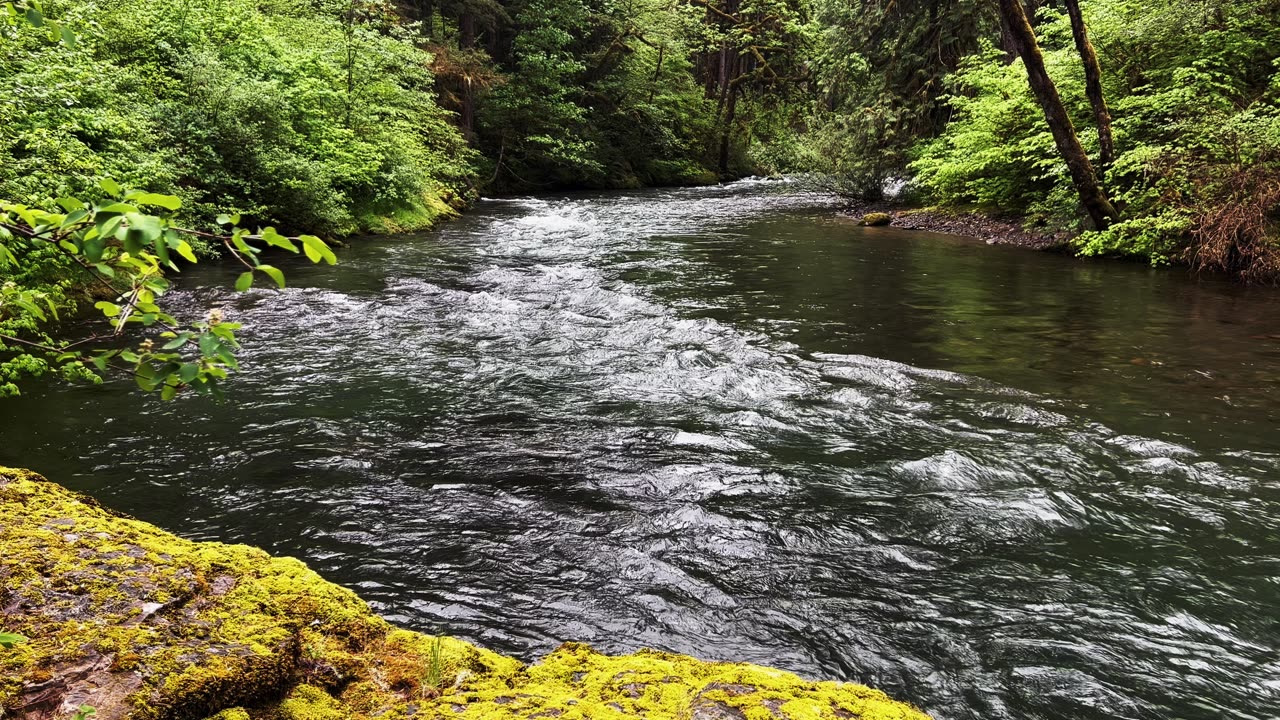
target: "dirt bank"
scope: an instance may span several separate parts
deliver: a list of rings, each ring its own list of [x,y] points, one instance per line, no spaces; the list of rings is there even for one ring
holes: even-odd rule
[[[855,220],[870,212],[883,212],[892,215],[891,227],[974,237],[991,244],[1010,245],[1040,250],[1062,249],[1072,237],[1066,233],[1027,231],[1017,219],[996,218],[976,213],[968,213],[930,208],[908,208],[882,203],[871,203],[847,209],[841,213]]]

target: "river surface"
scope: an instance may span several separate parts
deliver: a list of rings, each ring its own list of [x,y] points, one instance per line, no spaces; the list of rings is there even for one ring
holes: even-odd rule
[[[363,241],[341,252],[339,269],[289,266],[290,290],[228,293],[236,268],[215,266],[187,276],[178,303],[190,312],[218,306],[246,324],[244,365],[222,406],[194,396],[163,404],[122,384],[35,389],[0,406],[0,461],[35,468],[110,505],[189,537],[244,542],[303,558],[326,576],[354,588],[391,620],[532,659],[571,639],[619,653],[645,646],[868,683],[919,705],[938,718],[1277,718],[1280,704],[1280,295],[1117,262],[1081,261],[926,233],[859,227],[833,213],[831,201],[777,183],[743,182],[728,187],[485,201],[465,218],[431,234]]]

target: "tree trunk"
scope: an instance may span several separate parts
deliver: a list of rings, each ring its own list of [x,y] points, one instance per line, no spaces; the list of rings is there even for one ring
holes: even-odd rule
[[[1042,53],[1032,28],[1020,0],[999,0],[1001,17],[1009,32],[1010,39],[1027,70],[1030,87],[1042,109],[1060,155],[1067,164],[1075,188],[1084,207],[1095,227],[1102,230],[1118,218],[1118,214],[1105,192],[1081,144],[1055,85],[1046,70]]]
[[[647,103],[652,103],[655,95],[657,86],[662,74],[664,58],[666,48],[666,44],[659,46],[655,72],[648,96]]]
[[[1093,111],[1099,136],[1100,154],[1099,164],[1101,172],[1105,173],[1114,161],[1115,152],[1111,128],[1111,116],[1105,100],[1101,79],[1101,70],[1097,54],[1089,39],[1080,7],[1079,0],[1065,0],[1072,27],[1075,43],[1083,63],[1086,82],[1085,89]]]
[[[464,10],[461,15],[459,22],[460,37],[459,44],[460,48],[465,49],[470,49],[475,46],[477,33],[474,13]]]
[[[737,97],[737,88],[731,84],[728,87],[727,109],[724,115],[722,131],[719,147],[718,170],[722,178],[727,178],[729,174],[729,166],[733,127],[736,113]]]

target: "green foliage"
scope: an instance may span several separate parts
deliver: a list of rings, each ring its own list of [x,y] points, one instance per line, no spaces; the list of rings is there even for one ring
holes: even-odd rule
[[[100,201],[86,202],[70,197],[58,199],[59,212],[0,201],[0,271],[22,279],[33,265],[46,269],[51,265],[79,272],[79,279],[46,286],[24,286],[11,279],[0,288],[0,354],[0,396],[18,394],[17,379],[56,371],[66,378],[96,379],[111,366],[130,371],[140,389],[158,392],[168,400],[187,387],[204,394],[220,394],[219,384],[236,366],[238,323],[225,322],[217,309],[200,321],[182,323],[162,307],[162,298],[171,286],[164,272],[179,272],[178,260],[195,264],[197,257],[187,238],[199,236],[222,245],[228,254],[248,268],[236,284],[237,290],[247,291],[255,274],[265,275],[279,287],[284,287],[284,275],[261,259],[266,247],[305,255],[313,262],[336,263],[336,256],[322,240],[313,236],[285,237],[269,226],[253,234],[239,226],[239,215],[219,216],[226,232],[208,233],[186,229],[174,223],[183,203],[175,196],[138,191],[124,192],[115,181],[102,180]],[[67,290],[81,286],[100,299],[93,305],[109,323],[111,332],[74,341],[51,339],[45,330],[48,322],[58,319],[58,309],[76,309],[76,297]],[[121,336],[131,327],[139,327],[146,336],[135,348],[88,349],[90,345]]]
[[[514,59],[513,78],[496,87],[485,104],[482,125],[497,136],[500,151],[508,154],[508,168],[519,177],[538,172],[557,182],[598,180],[604,169],[595,158],[598,148],[592,140],[585,138],[587,110],[579,99],[578,77],[586,70],[586,63],[573,52],[575,41],[573,31],[583,27],[590,14],[582,0],[528,0],[514,14],[516,33],[512,53]]]
[[[499,73],[489,89],[479,95],[477,130],[481,147],[498,164],[494,176],[500,188],[528,188],[553,186],[605,187],[706,181],[716,110],[694,78],[690,57],[700,42],[702,26],[690,7],[643,0],[624,5],[596,0],[522,0],[505,6],[515,36],[509,52],[499,58]]]
[[[983,52],[965,60],[950,81],[951,93],[943,98],[954,114],[946,132],[918,147],[918,157],[910,166],[915,184],[936,202],[953,206],[975,206],[984,210],[1036,214],[1053,216],[1056,208],[1046,207],[1045,198],[1064,198],[1073,208],[1070,183],[1041,111],[1030,93],[1022,63],[1005,64],[1002,52],[989,47]],[[1053,71],[1069,63],[1067,51],[1048,56]]]
[[[900,2],[862,4],[831,0],[814,0],[814,21],[808,29],[812,47],[809,62],[816,72],[817,96],[802,142],[788,154],[780,169],[815,173],[825,186],[844,195],[879,200],[888,184],[905,179],[914,144],[941,129],[951,113],[940,100],[944,92],[944,77],[980,48],[980,42],[998,27],[991,4],[977,0],[904,0]]]
[[[78,44],[50,44],[46,35],[29,28],[12,28],[0,35],[0,92],[8,101],[0,106],[0,197],[43,206],[59,196],[86,194],[106,177],[183,197],[186,223],[212,216],[217,208],[233,207],[251,222],[326,233],[346,233],[362,229],[363,218],[426,205],[429,199],[466,185],[473,157],[434,100],[429,54],[417,48],[393,20],[376,13],[352,14],[342,1],[158,0],[146,3],[78,0],[59,4],[66,25],[80,31]]]
[[[36,0],[28,2],[7,2],[0,5],[0,26],[11,28],[25,24],[29,27],[44,30],[50,43],[64,43],[69,46],[74,46],[77,40],[75,32],[70,28],[48,18],[44,14],[41,3]]]
[[[1134,255],[1159,263],[1175,261],[1236,273],[1252,279],[1274,279],[1280,266],[1275,217],[1280,206],[1280,26],[1273,21],[1279,8],[1273,0],[1213,0],[1188,6],[1143,0],[1098,0],[1084,6],[1089,33],[1100,56],[1118,154],[1105,176],[1106,188],[1124,217],[1106,230],[1081,233],[1077,247],[1083,254]],[[946,102],[953,115],[943,134],[922,140],[912,167],[917,185],[933,202],[1015,213],[1052,228],[1078,228],[1077,201],[1037,105],[1032,100],[1021,63],[1003,63],[1000,51],[990,49],[965,61],[951,79]],[[1082,86],[1083,71],[1066,18],[1051,10],[1041,10],[1037,26],[1047,63],[1087,150],[1096,152],[1094,122]]]

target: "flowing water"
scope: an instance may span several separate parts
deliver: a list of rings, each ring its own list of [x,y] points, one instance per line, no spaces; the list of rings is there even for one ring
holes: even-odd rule
[[[223,406],[194,397],[163,404],[123,385],[35,390],[0,407],[1,461],[35,468],[112,506],[191,537],[246,542],[303,558],[326,576],[356,589],[391,620],[533,658],[570,639],[620,653],[645,646],[871,683],[941,718],[1277,718],[1280,706],[1280,293],[1189,280],[1184,273],[990,247],[973,240],[852,225],[825,198],[793,192],[784,184],[745,182],[726,187],[482,202],[469,216],[432,234],[363,241],[342,252],[338,270],[291,266],[289,291],[225,292],[236,269],[212,267],[188,277],[179,302],[192,312],[218,306],[246,324],[244,366]]]

